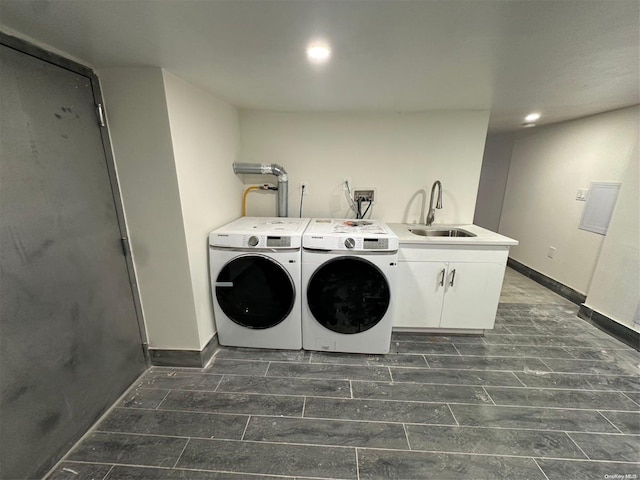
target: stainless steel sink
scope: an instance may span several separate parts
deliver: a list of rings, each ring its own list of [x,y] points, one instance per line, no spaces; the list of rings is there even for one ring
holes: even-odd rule
[[[476,235],[462,229],[454,228],[445,229],[439,228],[409,228],[410,232],[415,235],[430,237],[475,237]]]

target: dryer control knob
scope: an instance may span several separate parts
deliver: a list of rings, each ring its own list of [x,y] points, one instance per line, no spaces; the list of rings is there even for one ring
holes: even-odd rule
[[[347,238],[344,242],[345,247],[349,249],[353,249],[355,246],[355,240],[352,238]]]
[[[249,246],[255,247],[254,246],[258,245],[259,241],[259,238],[256,236],[251,236],[250,238],[249,236],[248,242]]]

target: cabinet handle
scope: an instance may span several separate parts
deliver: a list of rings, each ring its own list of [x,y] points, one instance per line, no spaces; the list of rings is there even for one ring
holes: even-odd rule
[[[443,268],[441,272],[441,275],[440,286],[444,286],[445,279],[446,273],[446,269]]]
[[[454,284],[455,279],[456,269],[453,269],[452,271],[450,284],[451,288]]]

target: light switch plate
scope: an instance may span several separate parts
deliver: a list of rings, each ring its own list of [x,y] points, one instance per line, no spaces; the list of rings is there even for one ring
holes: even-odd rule
[[[581,201],[586,201],[589,190],[590,189],[578,189],[576,196],[576,200]]]

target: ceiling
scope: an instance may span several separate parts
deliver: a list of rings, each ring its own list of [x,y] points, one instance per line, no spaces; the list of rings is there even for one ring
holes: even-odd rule
[[[535,110],[543,114],[538,124],[557,122],[639,103],[640,2],[633,0],[185,0],[0,0],[0,24],[6,32],[22,36],[64,52],[94,68],[137,66],[159,66],[241,108],[286,111],[411,111],[465,109],[491,110],[490,129],[491,133],[519,129],[525,115]],[[304,54],[308,41],[320,38],[329,42],[334,52],[330,62],[322,66],[309,65]]]

